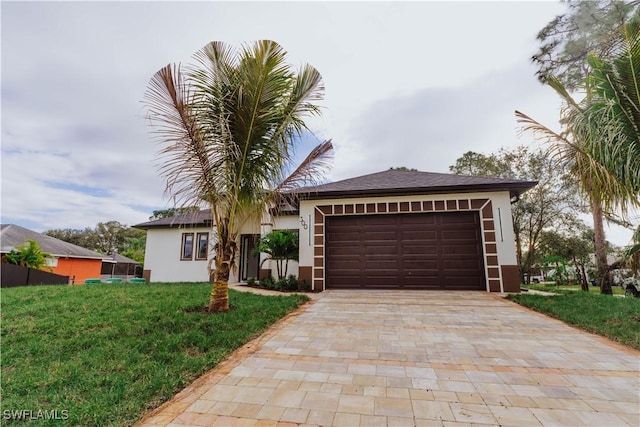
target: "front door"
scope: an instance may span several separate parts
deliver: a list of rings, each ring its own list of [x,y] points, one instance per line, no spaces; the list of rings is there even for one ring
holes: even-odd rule
[[[253,254],[253,250],[256,245],[260,235],[256,234],[257,235],[241,235],[241,242],[240,248],[241,252],[240,265],[240,279],[244,282],[251,278],[258,279],[259,275],[259,254]]]

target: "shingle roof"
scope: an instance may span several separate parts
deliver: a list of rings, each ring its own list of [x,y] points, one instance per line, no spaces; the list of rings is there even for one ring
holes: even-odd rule
[[[0,252],[7,253],[16,247],[26,244],[27,240],[33,240],[37,242],[43,252],[47,252],[54,256],[59,257],[98,259],[103,259],[108,257],[94,251],[72,244],[44,234],[36,232],[14,224],[0,224]]]
[[[118,253],[114,253],[103,260],[108,263],[114,263],[133,264],[140,264],[139,262],[124,256]]]
[[[536,185],[536,181],[526,181],[488,177],[483,177],[391,169],[385,171],[315,186],[302,188],[298,192],[303,198],[310,199],[333,197],[359,197],[379,195],[403,195],[416,194],[455,193],[477,191],[483,192],[490,191],[510,191],[512,196],[516,196]]]
[[[509,191],[512,197],[517,196],[536,185],[538,182],[486,177],[480,177],[438,173],[398,170],[385,171],[315,186],[302,188],[294,192],[302,198],[307,199],[316,199],[332,197],[359,197],[383,195],[402,195],[474,192],[501,191]],[[195,227],[212,226],[211,209],[204,209],[171,217],[140,223],[132,227],[141,229],[182,227],[186,226]]]
[[[188,212],[184,214],[158,219],[134,225],[133,227],[141,229],[158,228],[170,228],[179,227],[187,225],[194,227],[208,227],[212,225],[212,217],[210,209],[203,209],[201,210]]]

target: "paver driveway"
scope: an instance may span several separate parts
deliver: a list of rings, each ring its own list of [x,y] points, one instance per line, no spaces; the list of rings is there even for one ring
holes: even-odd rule
[[[301,313],[281,323],[245,351],[247,357],[236,357],[203,377],[141,423],[146,426],[290,425],[295,424],[351,426],[476,425],[524,426],[529,425],[606,426],[640,426],[640,353],[619,346],[518,306],[497,296],[482,292],[365,291],[327,291]]]

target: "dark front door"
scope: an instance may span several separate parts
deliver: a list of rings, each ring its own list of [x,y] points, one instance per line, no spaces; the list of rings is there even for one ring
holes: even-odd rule
[[[478,212],[461,212],[400,214],[348,216],[326,216],[325,248],[326,252],[326,288],[410,289],[485,290],[484,265]]]
[[[240,262],[240,281],[246,281],[251,278],[257,279],[259,276],[259,254],[254,255],[253,250],[260,236],[261,235],[241,235],[240,249],[241,253]]]

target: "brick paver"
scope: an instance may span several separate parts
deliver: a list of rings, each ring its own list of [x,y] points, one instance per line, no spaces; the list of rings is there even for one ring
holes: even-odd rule
[[[292,426],[296,425],[377,426],[461,426],[465,425],[538,426],[543,425],[640,426],[640,353],[578,330],[490,294],[481,292],[366,291],[326,291],[298,315],[285,320],[142,420],[139,426]]]

